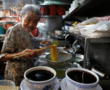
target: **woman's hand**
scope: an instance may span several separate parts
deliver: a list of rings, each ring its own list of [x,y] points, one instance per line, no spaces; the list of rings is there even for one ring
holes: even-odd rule
[[[37,51],[30,49],[26,49],[21,52],[20,53],[20,54],[24,54],[24,57],[31,58],[32,57],[41,55],[44,51]]]

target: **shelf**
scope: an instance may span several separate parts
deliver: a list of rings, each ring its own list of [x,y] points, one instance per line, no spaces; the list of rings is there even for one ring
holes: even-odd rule
[[[70,32],[68,33],[83,41],[84,40],[89,40],[90,43],[110,43],[110,37],[105,37],[97,38],[93,38],[81,35],[75,34]]]
[[[33,3],[41,5],[70,5],[71,4],[73,0],[67,0],[69,1],[65,0],[32,0],[33,2]]]
[[[68,15],[63,19],[66,20],[74,20],[73,16],[74,18],[74,16],[89,17],[98,17],[103,16],[110,15],[110,4],[109,6],[110,0],[85,0],[84,2],[75,9]]]
[[[62,3],[56,2],[45,2],[40,4],[41,5],[70,5],[72,3],[66,3],[60,2]]]
[[[16,21],[0,21],[0,23],[19,23]]]
[[[67,18],[67,16],[62,16],[64,22],[65,21],[69,21],[67,22],[71,21],[69,22],[75,22],[76,21],[81,22],[81,20],[77,17],[71,17]]]
[[[0,17],[1,18],[16,18],[20,16],[12,16],[6,17],[8,16],[2,16],[4,17]]]
[[[53,16],[49,15],[44,15],[42,16],[41,17],[41,18],[52,17],[61,17],[63,16],[57,15]]]

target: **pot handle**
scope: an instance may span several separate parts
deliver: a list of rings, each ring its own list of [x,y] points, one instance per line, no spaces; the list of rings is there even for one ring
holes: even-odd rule
[[[73,53],[75,54],[77,50],[81,47],[78,43],[78,40],[75,40],[72,45]]]
[[[103,77],[105,76],[105,74],[102,70],[102,68],[101,70],[98,66],[94,66],[91,68],[91,72],[92,71],[98,75],[98,76]],[[100,70],[99,71],[99,69],[100,69]]]

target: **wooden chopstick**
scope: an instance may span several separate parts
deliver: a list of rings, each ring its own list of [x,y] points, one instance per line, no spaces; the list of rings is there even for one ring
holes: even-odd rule
[[[29,53],[20,54],[16,56],[13,57],[13,59],[19,58],[25,56],[25,55],[29,55],[31,53],[27,52]],[[34,51],[36,52],[41,51],[52,47],[50,46],[46,47],[44,47],[40,49],[35,49]]]
[[[52,47],[50,46],[46,47],[44,47],[40,49],[35,49],[35,51],[39,51],[44,50]]]

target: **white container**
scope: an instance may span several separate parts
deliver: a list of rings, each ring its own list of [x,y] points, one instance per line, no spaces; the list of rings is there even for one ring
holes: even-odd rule
[[[56,75],[56,71],[53,69],[49,67],[45,66],[37,66],[39,67],[34,67],[29,69],[25,71],[24,76],[25,81],[26,79],[26,83],[29,89],[32,90],[46,90],[47,87],[49,90],[51,90],[55,85]],[[35,71],[36,70],[45,70],[49,71],[55,75],[51,78],[47,80],[43,81],[37,81],[29,80],[26,76],[27,74],[33,71]]]
[[[13,81],[9,80],[0,80],[0,90],[14,90],[15,88],[15,83]]]
[[[96,89],[99,81],[99,77],[93,72],[87,69],[81,68],[71,68],[67,69],[65,73],[66,75],[66,81],[68,90],[98,90]],[[90,74],[96,78],[96,81],[92,83],[87,84],[85,83],[78,82],[74,80],[73,80],[68,76],[68,72],[72,72],[70,71],[81,71],[86,72]],[[89,79],[91,79],[90,77]]]

